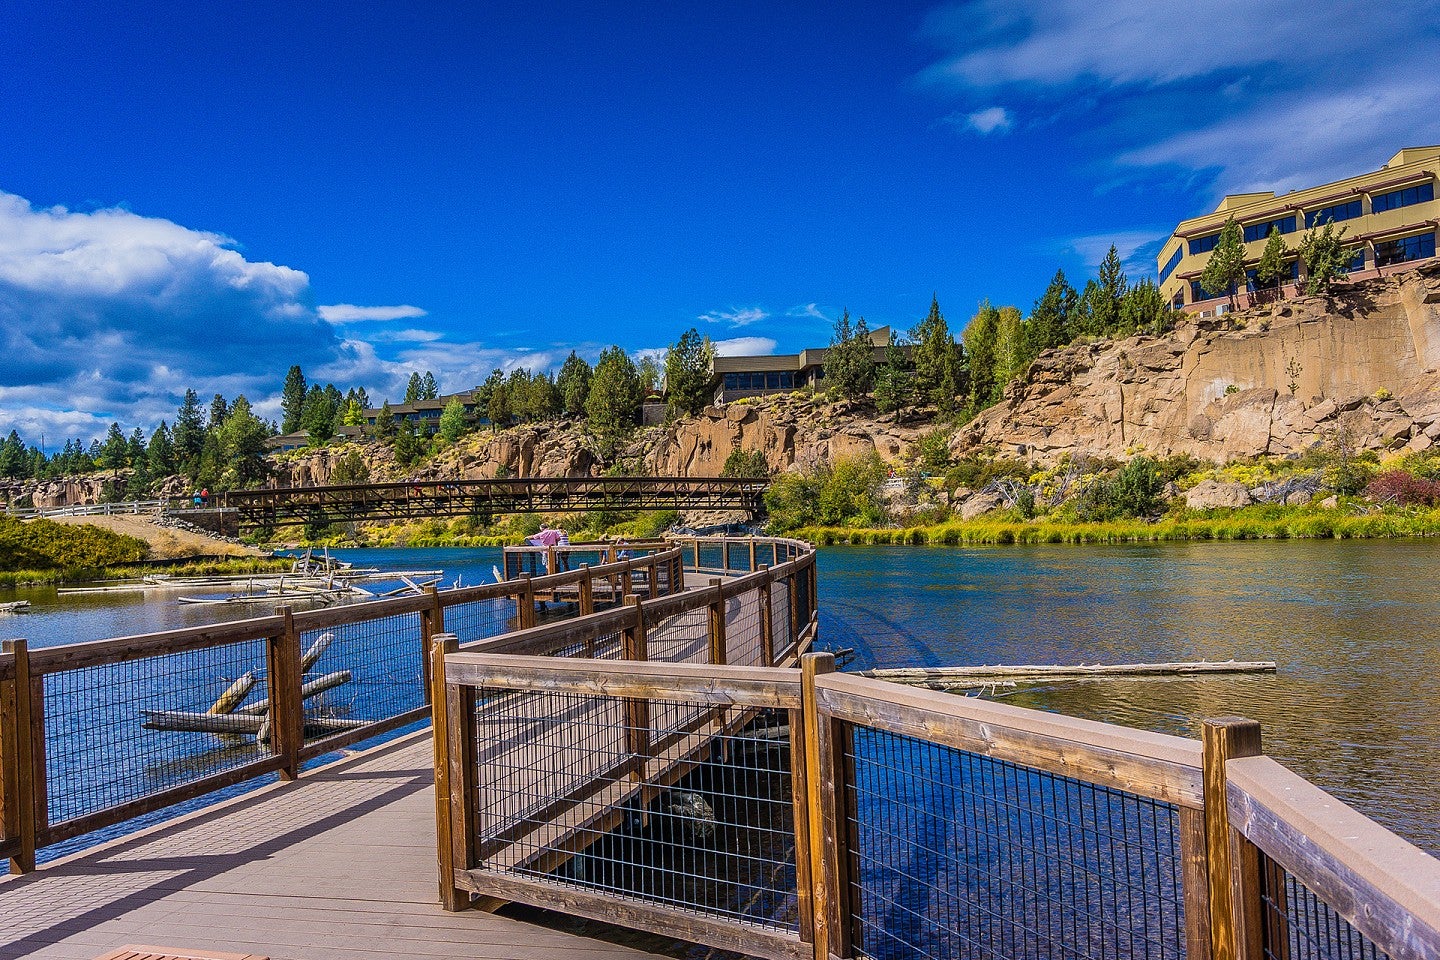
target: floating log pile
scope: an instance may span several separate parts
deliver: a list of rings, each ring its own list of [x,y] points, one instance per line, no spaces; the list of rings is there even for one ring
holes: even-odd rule
[[[250,735],[262,744],[269,741],[270,719],[268,697],[247,705],[243,703],[258,683],[258,675],[248,670],[227,688],[206,711],[142,710],[142,728],[149,730],[208,733],[228,737]],[[306,716],[304,724],[305,737],[320,736],[365,726],[365,721],[321,716]],[[353,680],[351,670],[339,670],[319,676],[304,683],[301,688],[302,703]],[[320,635],[303,656],[301,662],[302,675],[311,670],[333,640],[333,634],[327,632]]]
[[[1104,678],[1127,679],[1133,678],[1274,673],[1278,669],[1275,661],[1238,661],[1233,660],[1099,665],[1007,665],[952,667],[891,668],[856,671],[856,675],[936,689],[968,688],[1031,682]]]
[[[20,600],[10,602],[0,603],[0,614],[15,614],[28,611],[32,603],[28,600]]]

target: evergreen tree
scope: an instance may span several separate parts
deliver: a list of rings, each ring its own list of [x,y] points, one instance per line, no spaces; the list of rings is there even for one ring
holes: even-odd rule
[[[376,422],[373,429],[373,435],[384,440],[390,440],[396,436],[397,424],[392,410],[387,400],[382,405],[376,417]]]
[[[1089,319],[1093,335],[1110,337],[1115,335],[1119,327],[1121,302],[1128,289],[1128,281],[1119,258],[1117,248],[1112,244],[1099,267],[1097,283],[1091,294]]]
[[[247,399],[243,394],[237,397],[218,434],[219,450],[222,467],[219,486],[225,489],[257,485],[268,476],[268,467],[265,459],[268,430],[265,424],[254,415]]]
[[[1289,251],[1282,235],[1277,228],[1272,227],[1261,255],[1256,272],[1256,277],[1260,284],[1272,287],[1274,298],[1279,299],[1282,283],[1287,271],[1285,258]]]
[[[436,379],[432,372],[426,371],[421,380],[420,399],[429,400],[434,400],[438,399],[439,393],[439,387]]]
[[[846,398],[853,399],[865,396],[873,387],[875,375],[873,348],[865,320],[862,316],[852,324],[846,309],[834,325],[831,343],[824,360],[824,376],[827,387],[837,391]]]
[[[477,407],[492,426],[492,431],[498,431],[507,425],[510,412],[508,397],[502,398],[495,405],[494,412],[491,408],[496,393],[505,390],[506,378],[502,369],[496,367],[482,384],[472,393]],[[492,413],[500,413],[504,422],[498,422]]]
[[[1200,277],[1200,283],[1204,290],[1212,294],[1223,292],[1228,295],[1230,308],[1235,309],[1237,304],[1236,297],[1237,289],[1245,280],[1245,255],[1242,229],[1232,216],[1226,222],[1220,233],[1217,243]]]
[[[641,357],[637,365],[637,373],[640,378],[643,396],[648,396],[659,393],[664,376],[664,370],[660,363],[650,354]]]
[[[913,389],[913,380],[896,336],[892,330],[887,348],[884,361],[877,370],[874,391],[876,405],[880,412],[886,413],[902,409],[911,401]]]
[[[30,473],[30,464],[25,445],[14,428],[0,445],[0,476],[12,479],[23,479]]]
[[[334,436],[336,412],[332,395],[319,385],[312,385],[307,393],[301,416],[301,427],[308,432],[310,445],[324,445]]]
[[[1343,238],[1348,228],[1342,226],[1336,233],[1332,222],[1328,220],[1322,225],[1307,232],[1300,245],[1300,257],[1305,269],[1307,294],[1327,294],[1335,281],[1345,275],[1345,267],[1354,254],[1343,245]]]
[[[932,296],[932,303],[928,316],[911,330],[910,338],[913,343],[914,389],[920,396],[936,405],[942,413],[949,413],[954,407],[956,398],[965,391],[963,352],[951,333],[938,305],[938,299]]]
[[[127,465],[138,468],[143,467],[145,463],[146,442],[142,429],[137,426],[132,432],[127,442],[126,459]]]
[[[289,370],[285,379],[281,399],[282,415],[281,432],[287,434],[293,433],[300,429],[307,392],[306,380],[299,365],[292,365]]]
[[[421,375],[417,372],[412,372],[408,382],[403,402],[406,404],[412,404],[423,398],[424,390],[424,384]]]
[[[682,335],[666,352],[664,374],[667,396],[667,413],[671,418],[697,414],[709,401],[708,389],[714,357],[713,346],[692,327]]]
[[[591,433],[597,438],[603,457],[611,457],[620,440],[631,431],[637,422],[642,398],[641,382],[634,363],[619,346],[611,346],[602,351],[591,378],[585,407]]]
[[[207,429],[212,432],[221,429],[229,415],[229,406],[224,396],[217,392],[212,398]]]
[[[1163,333],[1173,325],[1173,312],[1154,282],[1147,277],[1130,288],[1121,302],[1121,326],[1124,333],[1142,332],[1157,336]]]
[[[523,399],[521,416],[528,421],[542,421],[551,419],[559,415],[561,402],[559,390],[554,379],[547,373],[533,375],[530,379],[527,392]]]
[[[425,443],[417,436],[411,423],[407,421],[399,426],[395,435],[394,448],[395,459],[402,468],[407,468],[412,465],[424,455],[425,449]]]
[[[179,408],[173,431],[176,458],[179,468],[194,477],[204,442],[205,434],[204,424],[196,392],[192,389],[187,389],[182,403]]]
[[[487,416],[492,426],[492,431],[498,432],[510,426],[514,417],[514,407],[512,403],[512,396],[508,380],[502,380],[493,384],[486,393],[486,407]]]
[[[999,398],[995,375],[996,353],[999,313],[988,301],[982,302],[979,309],[964,330],[963,337],[965,350],[969,358],[970,403],[971,409],[978,412]]]
[[[355,396],[350,396],[346,401],[341,417],[341,421],[344,426],[363,426],[366,420],[363,405]]]
[[[129,449],[127,439],[118,424],[112,422],[100,451],[99,464],[103,468],[112,470],[122,468],[128,465],[128,457]]]
[[[171,432],[166,422],[162,421],[151,436],[146,452],[146,460],[149,472],[153,478],[163,477],[171,475],[177,471],[176,454]]]
[[[1027,328],[1031,351],[1036,357],[1044,350],[1064,346],[1074,339],[1073,323],[1079,295],[1069,283],[1062,270],[1057,270],[1041,298],[1035,303]]]
[[[464,405],[460,400],[452,398],[446,405],[441,414],[438,425],[439,434],[453,443],[467,430],[467,419]]]
[[[592,376],[591,366],[573,350],[560,369],[556,382],[561,398],[561,409],[566,415],[579,416],[585,412]]]

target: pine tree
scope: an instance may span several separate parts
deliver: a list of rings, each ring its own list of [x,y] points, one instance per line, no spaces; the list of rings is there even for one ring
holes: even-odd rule
[[[436,379],[432,372],[426,371],[421,380],[420,399],[429,400],[434,400],[438,399],[439,393],[439,387]]]
[[[1173,312],[1154,282],[1147,277],[1129,289],[1121,304],[1121,331],[1128,333],[1142,332],[1157,336],[1163,333],[1173,325]]]
[[[417,372],[412,372],[408,382],[403,402],[407,404],[412,404],[423,398],[424,390],[424,384],[421,375]]]
[[[129,466],[138,468],[144,466],[145,462],[146,442],[143,431],[137,426],[132,432],[127,441],[126,461]]]
[[[714,358],[713,346],[693,327],[680,336],[679,341],[668,349],[665,358],[664,374],[667,394],[667,414],[672,417],[697,414],[709,401],[708,390]]]
[[[846,309],[834,325],[831,343],[824,360],[824,377],[827,387],[838,391],[840,395],[849,399],[857,399],[869,393],[874,384],[875,367],[868,327],[862,316],[852,323]]]
[[[886,350],[885,359],[876,372],[874,395],[877,408],[882,414],[902,409],[911,402],[913,390],[913,380],[896,336],[892,330]]]
[[[329,392],[317,385],[312,385],[307,393],[301,416],[301,425],[308,434],[310,445],[324,445],[334,436],[336,411],[333,398]]]
[[[1069,283],[1062,269],[1057,271],[1041,297],[1035,304],[1027,328],[1027,334],[1033,355],[1037,356],[1044,350],[1064,346],[1074,339],[1073,323],[1079,295]]]
[[[173,431],[176,458],[178,467],[193,478],[196,473],[205,438],[205,428],[196,392],[192,389],[187,389],[177,415]]]
[[[619,346],[610,346],[602,352],[594,370],[586,403],[586,410],[590,432],[597,438],[604,458],[612,456],[618,444],[636,425],[642,399],[641,383],[634,363]]]
[[[269,434],[265,424],[254,415],[247,399],[243,394],[237,397],[218,435],[218,441],[222,470],[218,485],[226,489],[256,485],[268,475],[265,442]]]
[[[591,367],[585,360],[572,351],[562,366],[557,379],[556,384],[561,396],[562,411],[567,415],[576,416],[584,414],[592,377]]]
[[[1282,235],[1277,228],[1272,227],[1261,255],[1256,272],[1256,277],[1260,284],[1273,287],[1273,295],[1277,300],[1280,295],[1282,282],[1286,272],[1285,258],[1289,251]]]
[[[393,439],[396,435],[397,425],[393,412],[387,400],[382,405],[376,417],[376,422],[373,429],[373,435],[379,438],[387,440]]]
[[[913,343],[912,358],[914,366],[914,388],[922,397],[936,405],[942,413],[949,413],[954,407],[956,398],[964,392],[963,354],[950,331],[938,304],[938,298],[933,296],[929,315],[910,331],[910,338]]]
[[[99,465],[106,469],[119,469],[128,465],[128,442],[118,423],[111,423],[100,452]]]
[[[1245,279],[1243,231],[1232,216],[1226,222],[1220,233],[1217,243],[1200,277],[1200,283],[1204,290],[1212,295],[1223,292],[1228,295],[1230,308],[1235,309],[1237,304],[1236,295],[1239,286]]]
[[[994,398],[998,400],[1007,385],[1012,381],[1024,375],[1032,358],[1030,354],[1020,311],[1012,305],[1000,308],[996,326],[995,365],[995,388]]]
[[[146,452],[146,458],[149,471],[152,477],[163,477],[176,473],[177,467],[175,449],[171,432],[166,422],[162,420],[151,436]]]
[[[281,432],[287,434],[293,433],[300,429],[307,389],[306,381],[300,366],[294,364],[289,370],[285,379],[281,398],[282,416]]]
[[[1328,293],[1334,281],[1345,275],[1345,267],[1353,254],[1343,246],[1343,238],[1348,228],[1343,226],[1336,232],[1331,221],[1327,220],[1322,226],[1309,231],[1302,240],[1300,247],[1300,258],[1306,272],[1306,292],[1313,295]]]
[[[12,430],[0,446],[0,476],[12,479],[21,479],[27,476],[29,469],[29,461],[24,444],[16,430]]]
[[[217,392],[212,399],[207,427],[208,431],[214,432],[221,428],[229,415],[229,406],[224,396]]]
[[[1096,285],[1092,292],[1090,303],[1090,321],[1094,335],[1111,337],[1115,335],[1119,327],[1120,313],[1120,304],[1129,286],[1116,246],[1112,244],[1100,265]]]

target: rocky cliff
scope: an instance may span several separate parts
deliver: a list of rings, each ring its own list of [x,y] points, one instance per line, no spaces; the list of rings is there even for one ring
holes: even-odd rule
[[[1168,335],[1074,345],[1042,354],[1024,380],[1011,384],[1002,403],[986,411],[955,435],[951,451],[960,456],[985,447],[1051,464],[1065,454],[1127,455],[1186,453],[1211,461],[1299,452],[1340,433],[1354,449],[1426,449],[1440,434],[1440,268],[1431,266],[1346,288],[1330,297],[1303,297],[1217,318],[1187,319]]]

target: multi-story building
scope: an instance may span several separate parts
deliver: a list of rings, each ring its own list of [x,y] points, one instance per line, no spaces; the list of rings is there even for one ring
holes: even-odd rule
[[[1345,227],[1343,242],[1354,250],[1348,269],[1351,279],[1371,278],[1404,269],[1436,256],[1437,229],[1440,225],[1440,202],[1436,196],[1437,173],[1440,169],[1440,147],[1436,146],[1403,148],[1381,169],[1350,178],[1277,196],[1272,192],[1227,195],[1212,213],[1180,222],[1157,258],[1162,293],[1174,308],[1198,313],[1222,309],[1228,301],[1227,291],[1206,291],[1199,280],[1226,220],[1233,217],[1243,229],[1249,280],[1238,296],[1243,307],[1255,300],[1258,286],[1255,269],[1273,227],[1286,239],[1289,280],[1281,292],[1292,296],[1303,281],[1303,267],[1298,260],[1298,247],[1304,232],[1328,222]]]
[[[712,365],[711,388],[716,404],[745,397],[767,395],[807,388],[818,384],[824,378],[824,360],[829,347],[803,349],[798,354],[716,357]],[[883,326],[869,332],[875,363],[884,363],[891,335],[889,326]],[[913,348],[907,344],[899,347],[907,362]]]

